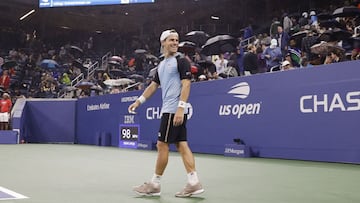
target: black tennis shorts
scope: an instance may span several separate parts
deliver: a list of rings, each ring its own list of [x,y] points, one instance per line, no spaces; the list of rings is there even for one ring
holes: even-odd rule
[[[167,143],[177,143],[181,141],[187,141],[187,133],[186,126],[187,116],[185,113],[183,124],[179,126],[174,126],[173,124],[174,114],[167,113],[163,113],[161,118],[161,122],[159,131],[158,140]]]

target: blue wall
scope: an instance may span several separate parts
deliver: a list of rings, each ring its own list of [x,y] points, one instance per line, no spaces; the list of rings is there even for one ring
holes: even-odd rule
[[[189,102],[191,103],[191,117],[188,122],[189,143],[194,152],[217,154],[223,154],[225,144],[233,144],[233,138],[240,138],[251,148],[254,156],[264,157],[324,161],[360,163],[360,127],[358,120],[360,116],[360,61],[354,61],[343,63],[274,73],[260,74],[247,77],[239,77],[221,80],[193,83]],[[159,114],[161,103],[160,89],[154,96],[138,109],[136,116],[127,114],[127,107],[141,92],[137,91],[113,95],[108,95],[79,99],[76,103],[75,135],[74,142],[81,144],[99,144],[99,134],[107,134],[111,136],[111,146],[119,146],[119,125],[130,122],[140,125],[140,140],[156,142],[159,123]],[[46,112],[38,109],[41,105],[31,104],[28,109],[33,117],[39,116],[50,119]],[[37,118],[27,126],[34,128],[40,124]]]
[[[21,136],[23,138],[28,142],[39,143],[74,143],[75,135],[75,116],[76,110],[75,108],[76,100],[28,100],[26,103],[23,115],[25,117],[23,124]]]

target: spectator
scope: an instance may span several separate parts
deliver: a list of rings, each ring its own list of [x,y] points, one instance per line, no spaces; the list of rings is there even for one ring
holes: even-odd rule
[[[244,67],[245,71],[249,71],[251,74],[255,74],[258,73],[258,62],[256,52],[256,48],[253,44],[249,44],[251,45],[248,45],[248,51],[244,56]]]
[[[290,35],[289,37],[288,32],[284,31],[284,30],[282,26],[278,26],[278,45],[281,49],[282,55],[285,56],[286,52],[287,54],[289,41],[290,39]]]
[[[331,63],[336,63],[344,61],[345,56],[344,55],[342,51],[336,50],[332,50],[332,52],[331,50],[329,54],[331,61]]]
[[[286,60],[282,62],[281,67],[281,71],[291,70],[294,69],[290,62],[287,60]]]
[[[244,40],[249,38],[253,36],[253,30],[251,24],[245,28],[244,31],[244,32],[243,36]]]
[[[293,25],[292,21],[289,17],[287,13],[284,13],[283,22],[283,27],[285,32],[289,33],[291,28],[293,27]]]
[[[219,54],[219,59],[217,59],[214,63],[216,67],[216,71],[217,75],[221,76],[221,74],[223,74],[227,66],[228,62],[228,60],[224,58],[224,54],[220,53],[222,54]]]
[[[271,38],[275,38],[278,32],[277,29],[278,26],[281,26],[281,23],[277,20],[279,19],[275,18],[272,20],[272,24],[270,26],[270,36]]]
[[[8,70],[4,70],[0,78],[0,86],[3,87],[3,90],[6,91],[9,89],[10,85],[10,79],[9,72]]]
[[[308,13],[307,12],[303,12],[302,15],[303,16],[299,19],[298,23],[299,21],[299,25],[300,27],[304,27],[304,26],[309,24]]]
[[[279,66],[282,59],[282,55],[281,50],[278,46],[277,48],[277,41],[276,39],[272,39],[271,42],[270,47],[267,47],[264,51],[262,55],[262,58],[266,60],[267,69],[269,72],[271,68],[274,67]]]
[[[63,73],[61,80],[61,83],[67,86],[70,86],[71,84],[71,80],[67,73]]]
[[[312,30],[310,30],[306,37],[303,38],[301,44],[301,51],[306,57],[308,61],[311,61],[317,58],[317,56],[312,53],[311,52],[311,46],[312,46],[318,42],[318,38]]]
[[[291,63],[292,63],[294,67],[300,67],[301,51],[296,45],[296,41],[293,39],[291,39],[289,45],[290,43],[289,51],[288,49],[288,54],[290,54],[291,59]]]
[[[311,11],[310,14],[310,25],[312,25],[317,26],[318,24],[318,19],[316,15],[316,12],[315,11]]]
[[[11,103],[10,95],[7,93],[3,93],[2,98],[0,102],[0,130],[8,130],[9,128],[9,124],[10,114],[12,106],[12,101]]]

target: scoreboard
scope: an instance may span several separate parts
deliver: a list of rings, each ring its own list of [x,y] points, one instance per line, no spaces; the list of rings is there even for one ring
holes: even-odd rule
[[[77,6],[84,6],[103,5],[116,5],[125,4],[144,3],[153,3],[156,1],[154,0],[39,0],[39,7],[41,8],[58,7]]]

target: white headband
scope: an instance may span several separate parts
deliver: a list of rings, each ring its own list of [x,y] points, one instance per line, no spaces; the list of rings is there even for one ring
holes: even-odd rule
[[[164,40],[172,34],[178,35],[176,36],[178,37],[179,36],[177,32],[174,30],[166,30],[164,31],[163,31],[160,37],[160,42],[164,41]]]

